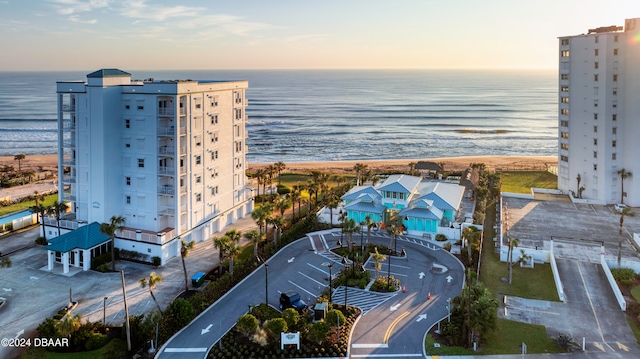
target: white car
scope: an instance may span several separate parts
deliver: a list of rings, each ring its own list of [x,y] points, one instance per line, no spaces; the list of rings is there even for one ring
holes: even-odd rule
[[[614,207],[614,211],[615,209],[616,213],[621,213],[624,209],[628,207],[627,205],[623,204],[615,204]]]

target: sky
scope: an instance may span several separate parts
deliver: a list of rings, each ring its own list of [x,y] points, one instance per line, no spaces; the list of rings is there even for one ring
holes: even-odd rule
[[[640,2],[636,0],[391,0],[326,0],[320,1],[288,0],[173,0],[0,0],[0,71],[29,71],[92,70],[100,68],[117,68],[128,70],[267,69],[556,69],[558,61],[558,37],[586,33],[589,28],[624,24],[624,18],[640,17]]]

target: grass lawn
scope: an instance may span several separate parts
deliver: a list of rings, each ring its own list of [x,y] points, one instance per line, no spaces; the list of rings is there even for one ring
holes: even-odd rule
[[[44,359],[89,359],[109,357],[113,357],[117,358],[122,357],[127,353],[126,342],[120,339],[112,339],[103,347],[92,351],[71,353],[61,353],[49,352],[42,348],[29,349],[22,354],[21,359],[29,359],[33,358]],[[107,352],[110,356],[106,356]]]
[[[440,347],[434,347],[435,339],[429,334],[428,334],[425,341],[425,347],[427,355],[431,356],[438,355],[446,356],[457,355],[471,355],[475,354],[473,351],[462,347],[453,347],[441,345]]]
[[[513,267],[512,284],[510,285],[501,281],[502,277],[508,278],[507,264],[499,261],[499,254],[495,253],[492,239],[495,234],[493,230],[496,214],[494,201],[487,206],[485,228],[485,238],[483,245],[480,279],[489,290],[496,295],[503,294],[533,299],[559,301],[559,300],[550,264],[540,264],[536,263],[534,268],[522,268],[517,265]]]
[[[631,289],[631,294],[636,301],[640,303],[640,285],[637,286]]]
[[[628,316],[627,315],[626,319],[628,323],[636,338],[638,344],[640,344],[640,329],[633,319]]]
[[[486,344],[482,351],[482,355],[491,354],[518,354],[522,352],[521,345],[523,342],[526,344],[528,353],[559,353],[563,352],[562,348],[557,346],[554,339],[547,337],[545,326],[522,323],[503,319],[498,319],[497,328],[485,338]]]
[[[5,207],[0,207],[0,216],[2,216],[27,209],[35,205],[35,200],[27,201],[10,205]],[[51,206],[54,202],[58,200],[58,193],[46,196],[44,202],[41,202],[46,206]]]
[[[499,172],[502,185],[501,191],[505,192],[522,193],[531,193],[531,187],[540,188],[557,189],[557,176],[547,171],[506,171],[504,172]]]

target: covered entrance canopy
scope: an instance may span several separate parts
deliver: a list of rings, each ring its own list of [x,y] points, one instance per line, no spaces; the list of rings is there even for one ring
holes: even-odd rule
[[[49,245],[45,246],[48,252],[48,270],[52,270],[55,262],[62,263],[63,267],[63,273],[68,273],[70,265],[82,268],[85,272],[91,268],[91,259],[108,251],[108,245],[111,240],[111,238],[100,231],[100,225],[97,221],[82,227],[49,240]]]

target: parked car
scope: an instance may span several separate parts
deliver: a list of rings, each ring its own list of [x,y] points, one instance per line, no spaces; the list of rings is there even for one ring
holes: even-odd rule
[[[289,308],[293,308],[297,310],[297,311],[301,313],[307,310],[307,304],[302,300],[297,292],[292,291],[282,292],[280,298],[280,309],[283,310]]]
[[[627,209],[627,205],[623,204],[615,204],[614,207],[614,209],[616,213],[621,213],[626,207]]]

